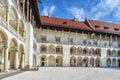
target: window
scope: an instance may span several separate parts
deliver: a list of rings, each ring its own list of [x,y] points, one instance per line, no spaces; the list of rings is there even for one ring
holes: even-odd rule
[[[67,22],[63,22],[63,24],[67,24]]]
[[[96,25],[95,24],[95,28],[100,28],[100,26]]]
[[[41,42],[46,42],[46,36],[41,36]]]
[[[104,27],[104,29],[109,29],[109,27]]]
[[[60,37],[56,37],[56,43],[60,43]]]
[[[59,63],[59,59],[56,59],[56,63]]]
[[[73,38],[70,38],[70,43],[73,44]]]
[[[119,31],[119,28],[114,28],[115,31]]]

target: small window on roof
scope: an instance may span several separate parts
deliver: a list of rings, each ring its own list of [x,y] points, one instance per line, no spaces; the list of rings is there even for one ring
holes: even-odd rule
[[[67,24],[67,22],[63,22],[63,24]]]
[[[109,29],[109,27],[104,27],[104,29]]]
[[[119,31],[119,28],[114,28],[115,31]]]
[[[96,25],[95,24],[95,28],[100,28],[100,26]]]

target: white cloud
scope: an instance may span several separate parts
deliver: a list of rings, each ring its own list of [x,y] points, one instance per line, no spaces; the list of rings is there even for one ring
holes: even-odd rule
[[[72,7],[68,9],[69,12],[79,20],[84,20],[84,16],[85,18],[84,14],[84,10],[85,9],[81,8],[80,9],[76,7]]]
[[[48,6],[44,7],[43,12],[42,10],[41,14],[47,16],[49,12],[51,15],[56,11],[56,6],[54,5],[51,6]]]
[[[120,0],[101,0],[100,3],[99,3],[94,7],[91,9],[91,14],[95,15],[94,19],[95,17],[95,19],[99,19],[103,17],[107,16],[113,13],[114,12],[116,12],[117,8],[120,7]]]

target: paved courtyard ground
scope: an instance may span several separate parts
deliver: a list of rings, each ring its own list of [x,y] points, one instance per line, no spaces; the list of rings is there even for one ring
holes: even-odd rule
[[[120,80],[120,67],[119,69],[117,68],[118,69],[112,68],[84,68],[68,67],[41,67],[40,70],[36,71],[28,71],[12,76],[7,78],[1,79],[4,80]]]

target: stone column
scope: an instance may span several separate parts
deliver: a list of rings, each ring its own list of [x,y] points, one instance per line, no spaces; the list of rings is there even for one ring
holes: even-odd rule
[[[46,66],[49,67],[48,59],[47,57],[47,61]]]
[[[24,54],[22,54],[22,58],[21,69],[24,69]]]
[[[29,22],[29,1],[27,1],[27,19]]]
[[[4,63],[4,55],[5,51],[4,53],[4,48],[2,48],[1,60],[1,62],[0,66],[1,66],[0,70],[3,71],[4,71],[4,66],[5,68]]]
[[[4,71],[8,72],[8,48],[5,48],[4,51],[4,59],[5,57],[4,62]]]
[[[15,69],[18,69],[19,62],[18,59],[18,51],[16,51],[15,60]]]

